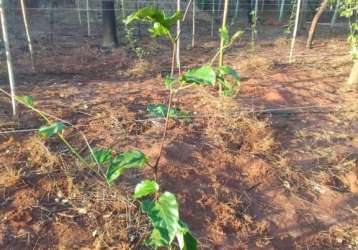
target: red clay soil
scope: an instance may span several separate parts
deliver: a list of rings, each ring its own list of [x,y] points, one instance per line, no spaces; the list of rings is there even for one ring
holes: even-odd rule
[[[299,40],[295,52],[298,56],[294,64],[287,64],[288,47],[285,39],[258,43],[254,57],[246,47],[248,40],[244,39],[228,52],[226,62],[241,73],[242,81],[239,94],[228,101],[236,114],[224,114],[225,119],[216,117],[215,109],[205,103],[218,99],[207,94],[217,95],[215,90],[189,89],[178,96],[175,105],[196,113],[192,121],[176,121],[171,123],[159,177],[162,188],[177,194],[181,214],[200,242],[200,249],[353,249],[358,247],[358,203],[357,158],[358,154],[357,91],[342,91],[351,66],[345,37],[319,39],[311,51],[304,51],[304,41]],[[125,175],[111,188],[106,187],[98,178],[75,160],[57,139],[44,140],[37,137],[35,132],[3,133],[12,130],[35,129],[44,123],[35,115],[21,106],[18,122],[11,121],[8,101],[3,95],[1,101],[0,168],[0,249],[144,249],[142,242],[149,232],[149,226],[130,196],[136,183],[144,177],[151,177],[150,170],[136,171]],[[94,39],[79,47],[80,40],[66,48],[38,47],[37,63],[39,71],[35,74],[29,72],[29,62],[26,53],[15,53],[18,93],[34,96],[36,106],[74,125],[66,131],[66,137],[88,156],[85,143],[77,130],[83,131],[92,147],[112,147],[117,153],[137,147],[154,159],[158,152],[163,125],[161,121],[147,120],[146,107],[148,103],[166,102],[168,93],[162,86],[160,74],[169,71],[170,53],[168,48],[162,44],[155,45],[145,38],[142,42],[153,55],[141,62],[136,61],[128,49],[120,48],[109,54],[94,47],[98,40]],[[200,47],[183,50],[182,64],[189,67],[206,63],[217,45],[202,38]],[[220,143],[208,132],[208,128],[216,130],[223,129],[212,124],[226,124],[229,128],[230,122],[238,129],[233,140]],[[267,137],[272,131],[272,142],[259,132],[267,130]],[[236,118],[238,112],[247,114],[246,118]],[[265,142],[268,146],[262,151]]]

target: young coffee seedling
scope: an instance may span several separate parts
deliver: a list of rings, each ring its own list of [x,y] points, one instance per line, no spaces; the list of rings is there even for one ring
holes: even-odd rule
[[[45,138],[57,136],[82,163],[111,185],[128,170],[149,167],[153,172],[153,179],[146,179],[137,184],[134,191],[133,198],[141,201],[141,209],[149,218],[153,229],[145,244],[153,249],[164,248],[171,249],[176,238],[176,244],[180,249],[193,250],[197,249],[197,241],[186,224],[180,219],[178,202],[175,195],[167,191],[162,191],[158,183],[160,162],[167,135],[169,119],[191,119],[191,113],[172,107],[173,99],[180,90],[196,86],[208,86],[219,87],[220,93],[227,96],[234,94],[240,80],[239,74],[233,69],[220,63],[216,68],[213,65],[218,56],[225,52],[243,32],[237,32],[230,38],[228,29],[225,25],[220,31],[220,36],[222,40],[222,45],[218,50],[211,62],[200,67],[190,69],[180,75],[175,76],[176,48],[180,34],[174,35],[171,30],[176,23],[184,17],[179,11],[168,17],[163,11],[150,7],[146,7],[127,17],[124,22],[127,26],[136,21],[140,21],[152,24],[149,30],[153,37],[159,37],[167,39],[172,44],[172,54],[171,74],[164,79],[164,85],[169,91],[168,104],[148,104],[147,111],[153,116],[165,119],[164,129],[159,151],[154,163],[150,163],[149,159],[142,151],[134,150],[114,154],[111,148],[91,149],[84,135],[83,136],[89,149],[92,161],[87,160],[80,155],[79,151],[65,139],[64,134],[67,123],[38,109],[34,105],[32,98],[27,96],[21,97],[16,97],[16,101],[24,105],[41,116],[47,124],[37,131]],[[0,91],[8,95],[4,90],[0,89]]]
[[[153,116],[165,118],[165,122],[162,140],[159,152],[155,162],[152,166],[147,162],[141,162],[141,165],[147,164],[153,168],[155,181],[151,180],[146,180],[138,184],[135,190],[134,198],[140,198],[150,195],[155,195],[155,200],[145,200],[141,205],[143,213],[146,213],[152,223],[153,229],[152,233],[146,242],[147,245],[154,248],[163,247],[170,247],[176,236],[180,249],[197,249],[197,242],[186,224],[180,220],[179,216],[178,205],[175,195],[168,192],[158,194],[159,186],[157,183],[160,159],[162,154],[167,134],[168,127],[168,123],[171,118],[190,118],[190,113],[181,111],[179,108],[172,108],[172,101],[175,95],[181,90],[198,85],[209,85],[213,86],[218,85],[223,95],[233,95],[236,85],[239,85],[240,76],[235,70],[227,66],[221,65],[216,68],[212,66],[217,57],[226,51],[243,32],[237,32],[230,38],[228,29],[225,25],[220,31],[220,35],[223,42],[210,64],[196,68],[190,69],[182,74],[175,77],[174,72],[176,57],[176,48],[180,33],[176,36],[172,34],[171,29],[174,24],[183,17],[180,11],[169,17],[161,10],[149,6],[138,11],[127,17],[124,24],[129,25],[135,21],[150,23],[152,26],[149,31],[153,37],[161,37],[166,39],[171,43],[173,52],[172,57],[171,74],[165,77],[164,82],[165,87],[169,90],[169,96],[168,105],[162,104],[148,104],[147,111]],[[230,77],[234,79],[234,84],[229,79]]]
[[[176,238],[180,249],[192,250],[197,249],[197,242],[186,224],[180,220],[179,213],[179,207],[175,195],[169,192],[160,192],[158,183],[153,180],[142,180],[135,188],[133,198],[138,200],[144,198],[153,197],[153,199],[147,199],[142,202],[141,209],[147,214],[153,225],[153,232],[145,243],[148,246],[156,249],[160,247],[166,247],[170,248]],[[58,136],[75,156],[84,164],[106,181],[110,185],[127,171],[131,169],[136,169],[148,166],[153,169],[147,157],[143,152],[135,150],[129,151],[114,155],[111,149],[93,149],[88,145],[91,154],[92,162],[88,162],[82,157],[77,149],[66,140],[63,134],[66,127],[64,123],[58,121],[61,120],[34,107],[33,97],[28,96],[15,96],[16,101],[22,104],[38,114],[46,121],[47,125],[43,126],[38,129],[39,134],[45,138]],[[11,95],[2,89],[0,91],[9,96]],[[97,164],[98,169],[94,168]],[[106,170],[104,174],[102,169]]]

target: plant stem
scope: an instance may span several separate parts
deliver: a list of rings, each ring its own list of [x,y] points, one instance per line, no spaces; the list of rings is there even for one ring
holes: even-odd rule
[[[15,96],[15,101],[21,104],[30,109],[41,116],[47,123],[50,123],[50,120],[47,118],[49,117],[62,122],[71,126],[74,126],[70,122],[63,120],[59,118],[44,111],[39,110],[34,107],[29,105],[25,103],[17,96]],[[10,94],[1,88],[0,87],[0,92],[4,93],[6,95],[11,98],[11,94]]]
[[[88,164],[84,159],[70,143],[65,139],[63,135],[59,134],[58,135],[58,136],[61,140],[69,149],[82,163],[88,166],[89,166],[89,162]]]
[[[164,147],[168,129],[168,126],[170,118],[170,112],[172,104],[173,96],[174,92],[171,86],[170,90],[168,103],[168,107],[166,116],[165,121],[164,130],[160,147],[158,156],[156,161],[154,165],[154,177],[156,182],[158,179],[158,172],[160,160],[163,152]],[[177,45],[176,41],[173,41],[173,53],[172,58],[171,73],[170,77],[173,78],[174,74],[175,64],[176,47]]]
[[[15,100],[21,104],[25,106],[33,111],[43,118],[46,122],[47,123],[50,125],[52,124],[51,120],[49,118],[46,113],[33,107],[34,106],[29,105],[21,100],[18,96],[15,96]],[[90,165],[78,152],[78,150],[77,150],[65,139],[63,135],[59,134],[57,134],[60,139],[79,160],[87,166],[89,167]],[[8,96],[10,96],[11,95],[4,90],[0,88],[0,91]],[[90,168],[93,170],[91,167]]]

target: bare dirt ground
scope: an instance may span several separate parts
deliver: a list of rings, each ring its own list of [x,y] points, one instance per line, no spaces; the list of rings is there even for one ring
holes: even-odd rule
[[[249,34],[242,39],[227,53],[226,62],[242,74],[240,92],[233,98],[219,99],[215,90],[199,88],[189,89],[179,95],[174,104],[195,113],[193,121],[172,121],[159,177],[163,188],[177,194],[184,220],[188,223],[199,240],[201,249],[354,249],[358,247],[358,184],[357,177],[358,135],[357,92],[343,89],[351,64],[345,37],[339,34],[321,33],[311,51],[305,50],[302,38],[298,40],[295,63],[287,64],[289,40],[272,36],[272,26],[262,26],[255,54],[249,50]],[[0,100],[1,105],[0,164],[0,249],[143,249],[142,243],[149,231],[149,225],[130,197],[135,184],[144,176],[151,177],[147,170],[127,174],[110,189],[93,174],[81,165],[57,139],[44,140],[39,138],[34,130],[43,124],[42,120],[21,106],[19,120],[15,122],[10,119],[10,105],[3,95]],[[36,106],[72,124],[65,136],[88,156],[85,143],[78,131],[83,131],[92,147],[111,147],[117,152],[139,148],[154,159],[158,151],[163,125],[163,121],[147,119],[146,108],[147,103],[166,102],[168,94],[162,86],[162,75],[169,71],[170,59],[169,48],[162,42],[151,42],[144,34],[140,43],[150,53],[142,62],[138,62],[128,48],[121,47],[110,53],[98,49],[99,37],[86,38],[80,32],[70,43],[67,37],[57,36],[53,45],[47,43],[45,37],[36,44],[38,73],[31,73],[28,56],[21,47],[16,49],[15,59],[18,93],[33,96]],[[183,47],[182,64],[188,67],[200,65],[208,61],[219,44],[203,34],[194,49]],[[1,72],[2,83],[7,76]]]

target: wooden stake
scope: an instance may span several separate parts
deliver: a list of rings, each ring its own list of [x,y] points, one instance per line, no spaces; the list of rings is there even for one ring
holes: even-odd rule
[[[354,60],[354,64],[350,74],[350,76],[348,80],[348,86],[351,87],[358,87],[358,60]]]
[[[240,4],[240,0],[236,0],[235,6],[234,15],[231,21],[231,25],[230,23],[231,26],[234,25],[238,17]]]
[[[193,0],[192,7],[192,13],[193,11],[192,16],[192,45],[191,43],[192,49],[195,45],[195,41],[196,29],[196,0]]]
[[[181,20],[178,20],[177,23],[177,39],[178,39],[176,44],[176,61],[179,75],[181,73],[181,69],[180,54],[180,42],[181,24]],[[177,11],[181,11],[181,0],[177,0]]]
[[[227,28],[227,18],[228,10],[229,0],[225,0],[224,5],[224,9],[222,21],[222,28],[223,30]],[[224,50],[225,42],[224,37],[221,37],[220,46],[219,62],[219,66],[223,66],[224,64]],[[220,96],[222,93],[222,84],[219,84],[219,90]]]
[[[91,36],[91,30],[90,17],[89,2],[89,0],[86,0],[86,8],[87,22],[87,26],[88,36]]]
[[[214,29],[215,13],[215,0],[212,0],[212,8],[211,13],[212,17],[211,18],[211,37],[215,36],[214,35]]]
[[[54,32],[54,7],[55,3],[54,1],[56,0],[50,0],[50,42],[52,45],[54,38],[53,40]]]
[[[253,51],[255,51],[255,47],[257,32],[257,23],[258,17],[257,19],[258,11],[258,0],[255,0],[254,13],[254,19],[253,24],[251,28],[251,46]]]
[[[291,45],[289,59],[289,63],[292,63],[293,61],[293,55],[294,49],[297,33],[299,21],[301,5],[301,0],[298,0],[297,4],[296,17],[295,23]]]
[[[280,10],[279,15],[279,23],[282,23],[283,16],[285,4],[285,0],[281,0]]]
[[[228,10],[229,0],[225,0],[224,5],[224,9],[222,23],[222,29],[225,29],[227,24],[227,16]],[[219,66],[223,66],[224,62],[224,42],[225,42],[223,37],[221,37],[220,48],[219,62]]]
[[[125,11],[125,7],[124,0],[121,0],[121,5],[122,13],[122,17],[124,20],[126,16]]]
[[[82,25],[82,20],[81,11],[80,0],[76,0],[77,9],[78,15],[79,24]]]
[[[28,43],[29,53],[30,51],[31,63],[33,72],[35,72],[35,64],[33,48],[32,43],[31,35],[29,27],[28,18],[26,9],[25,0],[21,0],[21,6],[23,18],[26,34],[27,39]]]
[[[338,13],[338,11],[340,4],[340,0],[337,0],[336,6],[334,12],[334,13],[331,20],[331,28],[333,28],[335,24]]]
[[[12,62],[12,57],[11,57],[9,40],[7,28],[6,15],[5,11],[4,2],[3,0],[0,0],[0,16],[2,28],[3,38],[6,55],[7,62],[8,74],[10,85],[11,99],[12,105],[13,115],[16,116],[16,103],[15,96],[16,98],[15,89],[15,81]]]

